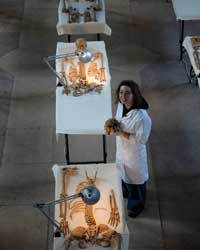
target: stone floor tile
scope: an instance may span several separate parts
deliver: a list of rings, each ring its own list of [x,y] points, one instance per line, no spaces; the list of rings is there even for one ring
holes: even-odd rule
[[[152,205],[152,203],[155,204],[157,203],[158,206],[158,201],[157,186],[155,183],[154,179],[152,178],[152,174],[149,174],[149,178],[147,182],[147,187],[146,202],[147,206],[150,205]]]
[[[0,32],[0,45],[1,43],[0,50],[0,56],[2,56],[6,54],[12,50],[18,48],[19,36],[19,32]]]
[[[175,85],[176,80],[176,76],[174,77],[170,75],[167,79],[171,78],[169,81],[174,84],[169,89],[157,90],[152,91],[148,95],[149,102],[151,115],[154,122],[153,128],[159,129],[160,128],[170,131],[177,130],[191,130],[198,129],[198,123],[200,122],[200,118],[198,115],[194,115],[198,112],[200,103],[198,89],[194,87],[194,88],[187,84],[183,84],[179,82],[181,84]],[[158,73],[157,77],[155,74],[155,79],[150,82],[161,81]],[[146,83],[145,85],[143,81],[142,85],[146,88]],[[167,86],[168,79],[165,83],[166,88]],[[195,119],[193,123],[191,123],[191,119]],[[166,107],[165,112],[162,110]],[[159,116],[157,115],[159,111]],[[180,73],[181,76],[181,70]]]
[[[11,97],[14,80],[14,77],[10,74],[8,72],[4,71],[1,69],[0,70],[0,97],[3,98],[9,98]]]
[[[1,116],[0,123],[0,135],[5,135],[5,133],[7,125],[9,112],[10,106],[10,100],[6,98],[7,99],[0,99],[0,118]]]
[[[4,12],[0,12],[0,32],[4,33],[5,32],[12,32],[17,33],[15,32],[20,32],[21,26],[21,17],[16,15],[16,14],[10,11],[2,11]]]
[[[3,188],[3,186],[0,190],[0,205],[12,206],[17,205],[33,206],[33,204],[38,203],[42,203],[54,200],[55,194],[55,183],[50,183],[38,182],[37,184],[26,187],[28,188],[21,187],[16,189],[10,188]],[[53,162],[52,165],[53,167]]]
[[[52,163],[48,163],[48,164],[44,163],[46,164],[11,164],[3,165],[0,172],[0,189],[3,190],[16,190],[29,189],[33,188],[34,184],[36,186],[40,186],[54,183],[54,177],[52,169],[53,165]]]
[[[32,250],[36,249],[41,250],[47,249],[47,220],[37,211],[33,207],[27,206],[21,206],[15,207],[16,206],[7,207],[9,206],[0,207],[1,226],[0,233],[1,249],[4,250],[12,249],[19,250],[28,250],[26,249]]]
[[[148,204],[147,206],[140,216],[136,218],[127,218],[128,228],[129,228],[130,236],[129,248],[137,249],[138,248],[146,248],[150,249],[155,247],[156,248],[163,248],[164,246],[164,242],[160,220],[159,212],[157,203],[153,204]]]
[[[56,131],[54,128],[53,133],[53,144],[52,157],[52,161],[56,163],[57,164],[66,164],[65,149],[65,136],[62,134],[56,134],[55,131]]]
[[[47,9],[41,8],[37,8],[37,12],[35,9],[36,8],[25,8],[24,10],[23,23],[22,21],[23,28],[29,29],[32,30],[40,30],[44,32],[49,28],[55,28],[56,26],[58,15],[56,10],[51,8],[45,8]]]
[[[4,164],[15,163],[45,163],[51,162],[52,158],[52,145],[53,141],[52,136],[52,128],[42,128],[38,127],[33,129],[8,129],[7,131],[3,157]]]
[[[186,250],[190,249],[195,250],[199,250],[200,245],[199,241],[200,233],[198,232],[194,232],[191,234],[186,234],[172,233],[174,234],[169,237],[166,237],[166,250]]]
[[[20,33],[19,44],[19,48],[40,48],[44,50],[45,52],[44,56],[51,55],[51,54],[54,55],[56,50],[56,45],[58,41],[60,41],[59,37],[57,36],[57,32],[55,29],[55,27],[52,28],[45,31],[47,32],[44,32],[44,30],[38,31],[34,31],[27,29],[29,28],[23,29],[24,30]]]
[[[120,45],[119,44],[117,48],[112,50],[110,48],[110,52],[108,53],[108,57],[112,52],[112,58],[110,55],[110,65],[114,66],[115,67],[121,67],[124,69],[128,67],[129,70],[132,65],[132,68],[134,68],[134,65],[137,64],[142,64],[149,63],[153,61],[157,62],[159,58],[159,55],[147,49],[140,46],[138,46],[129,41],[128,44],[124,45]]]
[[[45,55],[45,51],[39,48],[32,50],[34,49],[27,48],[29,49],[15,49],[11,51],[5,55],[1,57],[0,58],[0,68],[8,72],[14,76],[14,73],[19,72],[21,72],[25,70],[39,69],[40,70],[46,67],[43,62],[43,56]]]
[[[4,150],[5,140],[5,135],[0,135],[0,169],[2,165],[3,152]],[[6,132],[4,130],[3,129],[2,133]]]
[[[34,70],[35,69],[26,70],[19,72],[15,73],[15,83],[13,88],[13,92],[12,94],[13,98],[28,98],[32,96],[36,96],[40,97],[47,96],[53,96],[55,95],[56,85],[56,78],[52,72],[48,68],[44,63],[43,65],[44,69]]]
[[[164,63],[160,62],[159,64],[149,64],[147,65],[140,71],[142,84],[145,89],[153,88],[154,90],[156,87],[156,92],[160,89],[169,89],[171,95],[176,92],[178,92],[189,87],[189,86],[185,84],[188,83],[188,79],[185,71],[183,63],[179,61],[175,61]],[[166,94],[166,98],[169,97]]]
[[[1,10],[0,14],[4,16],[5,14],[7,18],[17,17],[20,18],[23,16],[24,2],[24,0],[1,0]]]
[[[44,97],[36,97],[18,98],[11,101],[10,109],[10,113],[8,123],[8,128],[26,128],[47,127],[55,127],[54,120],[55,122],[55,116],[53,115],[55,112],[55,101],[53,97],[48,97],[42,96]]]
[[[109,0],[105,2],[106,10],[106,11],[110,11],[112,14],[112,12],[120,14],[124,16],[126,16],[130,14],[129,11],[128,6],[130,5],[130,1],[126,0],[125,0],[122,2],[118,1],[120,0],[113,1]]]
[[[111,81],[111,86],[114,91],[112,97],[114,103],[115,101],[115,92],[118,86],[121,81],[129,79],[134,81],[140,85],[140,75],[139,73],[140,67],[137,66],[135,67],[130,66],[130,65],[127,67],[126,68],[123,64],[122,68],[121,66],[117,67],[110,67]]]
[[[194,199],[192,200],[188,200],[186,199],[185,201],[181,201],[177,200],[173,202],[160,202],[161,217],[163,222],[163,228],[165,232],[166,235],[172,235],[177,233],[180,234],[191,234],[200,231],[200,226],[199,224],[200,216],[198,212],[200,208],[200,203],[199,201]]]
[[[25,8],[32,9],[50,9],[50,8],[54,9],[55,13],[57,10],[59,1],[58,3],[58,1],[50,0],[42,0],[44,1],[37,0],[33,1],[31,0],[25,0],[25,5],[24,3]]]
[[[168,202],[183,201],[181,202],[187,201],[188,204],[191,200],[193,202],[194,200],[199,201],[200,199],[200,175],[196,175],[192,176],[183,176],[165,177],[157,179],[157,191],[160,203],[161,202]]]
[[[185,176],[192,176],[200,173],[198,168],[199,162],[198,151],[199,139],[198,141],[199,135],[199,130],[194,129],[196,130],[192,131],[187,132],[183,130],[165,131],[162,132],[164,136],[162,139],[155,140],[153,136],[151,137],[150,144],[152,148],[152,160],[153,160],[157,175],[161,177],[172,176],[178,176],[176,175]],[[190,144],[190,150],[186,147],[182,147],[180,153],[180,145],[184,145],[182,144],[186,142]],[[168,140],[169,136],[174,140]]]

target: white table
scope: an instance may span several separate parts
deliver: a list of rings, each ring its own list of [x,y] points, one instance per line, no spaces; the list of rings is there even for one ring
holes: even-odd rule
[[[196,65],[193,54],[194,50],[192,45],[191,38],[193,38],[192,36],[189,36],[185,37],[185,38],[183,42],[183,46],[185,49],[187,53],[192,67],[188,73],[187,67],[187,63],[186,66],[186,68],[189,79],[191,81],[192,76],[191,75],[192,70],[191,72],[192,68],[194,71],[195,76],[196,76],[199,87],[200,87],[200,70]]]
[[[69,166],[73,168],[76,167],[77,169],[77,174],[68,178],[67,185],[67,195],[71,195],[75,194],[75,190],[78,184],[83,181],[86,181],[86,176],[85,172],[87,171],[88,177],[93,178],[97,169],[97,178],[95,184],[100,192],[100,199],[93,207],[93,215],[95,219],[97,227],[100,224],[104,224],[108,225],[111,229],[116,231],[121,234],[122,238],[121,245],[121,249],[128,250],[129,238],[129,234],[127,226],[125,220],[125,215],[123,198],[121,186],[121,181],[117,172],[116,164],[92,164],[88,165],[79,165]],[[84,212],[74,213],[73,217],[70,217],[69,215],[71,211],[68,206],[66,213],[66,220],[68,221],[69,229],[72,230],[78,226],[82,226],[88,229],[88,226],[85,220]],[[53,167],[53,171],[55,178],[55,200],[59,199],[60,195],[63,191],[63,169],[66,169],[67,166],[55,165]],[[109,196],[111,189],[113,189],[120,217],[120,222],[118,225],[112,226],[108,223],[110,215],[111,208],[110,207]],[[54,238],[54,250],[64,250],[64,238],[63,234],[58,238]],[[59,215],[59,205],[55,205],[55,220],[60,222],[61,218]],[[102,250],[106,248],[94,245],[88,244],[87,249],[95,249]],[[118,248],[116,244],[112,244],[112,246],[106,249],[111,250],[117,250]],[[76,243],[69,249],[78,250],[77,243]]]
[[[90,92],[81,96],[76,97],[69,95],[62,94],[62,87],[56,87],[56,134],[71,134],[104,135],[105,133],[104,128],[104,124],[106,120],[112,117],[111,91],[110,80],[111,79],[109,71],[108,61],[105,48],[105,45],[103,41],[94,42],[87,42],[87,48],[93,52],[101,52],[103,55],[103,60],[105,69],[106,77],[106,81],[103,88],[102,92],[99,94],[95,92]],[[75,43],[64,43],[58,42],[56,55],[73,52],[75,49]],[[61,60],[57,60],[56,65],[56,71],[59,72],[61,71]]]
[[[69,23],[69,17],[68,13],[63,13],[64,0],[60,0],[59,6],[58,9],[58,16],[57,31],[58,35],[64,35],[64,34],[68,35],[68,41],[70,41],[70,35],[85,34],[98,34],[98,38],[99,38],[99,34],[103,33],[110,36],[112,31],[110,27],[106,24],[105,9],[105,5],[104,0],[100,0],[101,11],[97,11],[96,13],[96,17],[97,21],[95,22],[86,22],[86,23],[82,21],[79,23]],[[75,7],[81,12],[85,12],[84,11],[86,5],[80,2],[84,2],[80,0],[79,0],[79,2],[78,3],[74,2],[73,5]]]
[[[172,0],[172,2],[174,10],[176,17],[179,22],[179,33],[180,51],[180,59],[182,59],[183,49],[182,45],[184,37],[184,21],[191,20],[200,20],[200,1],[198,0]]]

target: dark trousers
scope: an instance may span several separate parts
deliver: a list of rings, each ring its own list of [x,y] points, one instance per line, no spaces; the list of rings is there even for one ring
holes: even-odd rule
[[[122,179],[122,186],[123,194],[124,198],[128,198],[128,202],[127,207],[128,210],[143,209],[145,205],[146,195],[146,182],[143,183],[145,184],[138,184],[140,185],[134,184],[129,184],[125,183]]]

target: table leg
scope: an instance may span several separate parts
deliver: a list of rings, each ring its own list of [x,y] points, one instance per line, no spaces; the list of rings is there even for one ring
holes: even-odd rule
[[[106,163],[107,162],[107,158],[106,145],[106,136],[105,135],[101,135],[103,136],[103,162]]]
[[[97,34],[97,41],[100,41],[100,34]]]
[[[182,46],[184,35],[184,20],[179,20],[179,36],[180,50],[180,60],[184,59],[183,58],[183,46]]]
[[[65,134],[65,152],[66,162],[68,166],[70,164],[69,149],[69,141],[68,134]]]

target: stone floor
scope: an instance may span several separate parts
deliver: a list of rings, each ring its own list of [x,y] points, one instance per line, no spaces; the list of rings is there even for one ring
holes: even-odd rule
[[[179,59],[178,28],[172,5],[164,0],[132,0],[116,1],[106,0],[107,23],[111,26],[113,32],[111,38],[101,34],[101,39],[105,41],[112,79],[112,91],[113,95],[120,80],[125,79],[132,79],[139,83],[146,98],[150,105],[150,112],[153,122],[153,127],[149,145],[150,179],[147,206],[143,214],[136,219],[126,218],[130,232],[130,250],[200,250],[200,223],[200,170],[199,166],[200,120],[200,91],[197,86],[188,84],[188,80],[182,63]],[[48,250],[52,249],[52,228],[47,221],[32,205],[35,202],[52,200],[54,196],[54,179],[51,169],[54,163],[64,163],[64,140],[62,137],[57,143],[55,132],[55,78],[41,60],[43,56],[55,53],[57,41],[65,41],[65,37],[58,37],[56,30],[58,1],[52,0],[0,0],[0,164],[0,250]],[[72,136],[70,143],[71,148],[79,147],[78,154],[71,153],[75,159],[89,160],[82,149],[84,144],[84,139],[79,136]],[[108,161],[113,163],[115,156],[115,142],[113,138],[107,137]],[[185,28],[188,35],[199,34],[200,22],[186,22]],[[88,137],[85,140],[91,140],[91,153],[96,156],[100,142]],[[96,36],[90,35],[87,40],[94,40]]]

